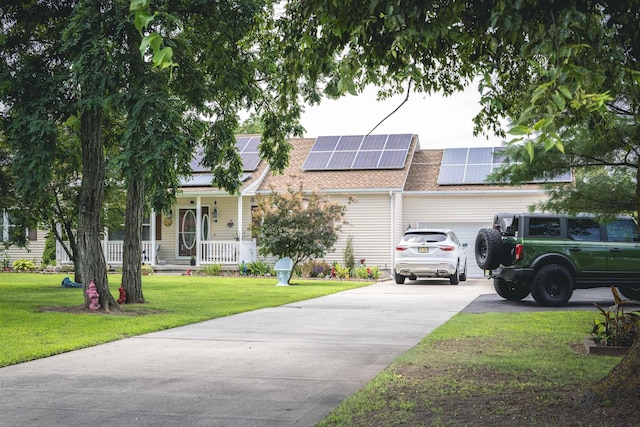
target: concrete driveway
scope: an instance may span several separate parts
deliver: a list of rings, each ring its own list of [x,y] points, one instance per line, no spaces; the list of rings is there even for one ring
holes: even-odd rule
[[[390,281],[306,301],[226,317],[178,328],[149,334],[0,369],[0,426],[169,426],[312,426],[321,420],[344,399],[354,393],[399,356],[482,294],[493,292],[487,280],[471,280],[451,287],[446,279],[397,285]]]
[[[245,313],[136,337],[0,369],[0,426],[312,426],[321,420],[344,399],[358,390],[394,360],[459,311],[471,312],[583,309],[596,310],[591,303],[612,304],[610,289],[577,290],[567,307],[554,309],[540,307],[529,297],[521,302],[508,302],[496,295],[490,281],[477,278],[452,287],[447,280],[411,281],[399,286],[390,281],[302,302]]]

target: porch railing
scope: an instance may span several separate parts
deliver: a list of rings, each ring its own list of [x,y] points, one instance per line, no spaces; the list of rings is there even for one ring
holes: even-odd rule
[[[200,242],[201,254],[200,259],[198,264],[208,264],[239,265],[242,261],[249,262],[256,260],[257,249],[255,240],[245,240],[243,241],[204,241]],[[117,265],[123,263],[123,241],[105,241],[101,242],[107,264]],[[155,260],[151,260],[152,254],[152,241],[142,241],[142,262],[146,263],[155,264]],[[66,253],[58,243],[56,253],[56,258],[59,264],[67,264],[72,263]],[[175,261],[178,263],[183,263],[188,262],[188,260]]]

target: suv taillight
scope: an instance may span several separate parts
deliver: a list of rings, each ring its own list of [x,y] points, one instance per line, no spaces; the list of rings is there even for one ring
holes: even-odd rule
[[[395,250],[400,252],[404,251],[408,249],[408,247],[404,246],[396,246]]]
[[[453,246],[440,246],[440,250],[445,251],[454,251],[455,249],[455,247]]]
[[[522,259],[523,257],[523,253],[524,249],[523,244],[516,244],[515,249],[515,260],[518,261]]]

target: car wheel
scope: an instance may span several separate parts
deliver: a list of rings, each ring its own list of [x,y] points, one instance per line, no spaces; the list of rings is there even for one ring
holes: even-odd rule
[[[622,295],[629,299],[636,300],[640,301],[640,287],[618,287],[618,289]]]
[[[563,266],[556,264],[553,264],[542,267],[535,275],[531,287],[531,293],[536,302],[542,306],[556,307],[565,305],[571,297],[573,292],[573,278],[570,272]]]
[[[482,269],[492,270],[496,268],[500,265],[502,258],[502,238],[500,233],[497,229],[489,228],[483,228],[478,231],[475,243],[475,255],[478,266]]]
[[[405,280],[405,276],[402,276],[398,274],[395,274],[395,280],[396,284],[404,284]]]
[[[458,285],[459,283],[459,276],[458,272],[459,270],[457,267],[456,270],[453,275],[452,274],[449,278],[451,286],[452,285]]]
[[[467,266],[465,263],[465,267],[464,270],[459,276],[459,280],[462,281],[466,281],[467,279]]]
[[[526,285],[521,283],[509,281],[499,278],[494,278],[494,288],[499,296],[507,300],[512,301],[519,301],[527,297],[530,293],[529,287]]]

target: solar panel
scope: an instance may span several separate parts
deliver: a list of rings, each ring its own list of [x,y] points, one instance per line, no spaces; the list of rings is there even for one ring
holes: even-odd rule
[[[444,150],[438,181],[439,185],[481,184],[485,183],[488,176],[492,171],[504,165],[508,161],[504,154],[505,147],[473,147],[471,148],[449,148]],[[532,181],[533,183],[552,182],[571,182],[573,174],[569,171],[554,177],[547,177],[537,180]]]
[[[252,172],[256,170],[261,160],[259,150],[259,145],[261,140],[260,136],[243,136],[239,137],[236,137],[236,145],[241,157],[244,172]],[[201,162],[204,156],[204,149],[200,145],[196,150],[190,164],[192,172],[210,172],[211,169],[201,165]]]
[[[257,169],[261,159],[259,151],[260,137],[258,136],[254,136],[250,137],[241,137],[237,138],[237,144],[242,160],[244,172],[252,172]]]
[[[303,165],[302,170],[341,170],[364,169],[400,169],[404,167],[412,139],[412,134],[397,134],[392,135],[373,135],[321,136],[317,138]]]

